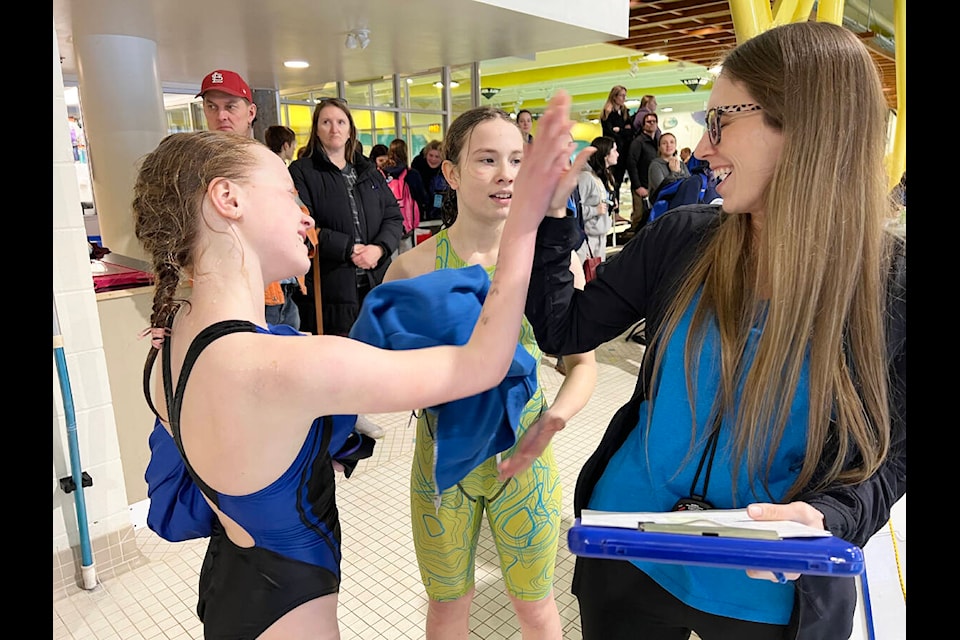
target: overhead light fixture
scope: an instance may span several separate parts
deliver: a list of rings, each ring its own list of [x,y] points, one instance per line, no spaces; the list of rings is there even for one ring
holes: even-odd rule
[[[645,56],[646,61],[665,61],[669,59],[666,55],[659,53],[652,53]]]
[[[285,67],[289,68],[293,68],[300,69],[309,67],[309,63],[305,61],[299,60],[290,60],[283,63]]]
[[[700,88],[698,87],[708,84],[709,81],[705,78],[699,77],[695,78],[681,79],[682,84],[692,91],[696,91]]]
[[[364,28],[362,29],[356,29],[349,32],[348,33],[345,40],[345,47],[348,49],[366,49],[370,43],[370,33],[369,29]]]
[[[628,72],[631,77],[635,77],[639,74],[640,70],[640,64],[643,59],[642,55],[640,58],[628,58],[629,68]]]
[[[480,90],[481,95],[488,100],[492,98],[498,94],[501,90],[500,88],[488,87],[482,87]]]
[[[458,81],[452,81],[448,84],[450,88],[456,88],[460,86]],[[432,84],[436,88],[441,89],[445,86],[444,85],[441,81],[438,81]]]

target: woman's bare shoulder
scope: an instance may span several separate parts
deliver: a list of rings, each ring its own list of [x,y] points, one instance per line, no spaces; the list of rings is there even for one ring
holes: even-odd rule
[[[436,236],[432,236],[413,248],[399,255],[393,260],[384,277],[383,282],[386,282],[408,278],[423,274],[434,270],[436,250]]]

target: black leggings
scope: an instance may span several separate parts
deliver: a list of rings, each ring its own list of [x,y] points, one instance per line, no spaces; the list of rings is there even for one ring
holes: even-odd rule
[[[686,605],[661,587],[652,579],[628,561],[577,557],[573,580],[573,591],[579,602],[583,640],[687,640],[693,630],[704,640],[786,640],[788,626],[750,622],[706,613]]]

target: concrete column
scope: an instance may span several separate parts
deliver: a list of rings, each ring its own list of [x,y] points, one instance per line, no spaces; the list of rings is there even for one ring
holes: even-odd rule
[[[254,137],[261,142],[265,141],[265,131],[269,126],[280,124],[279,111],[279,92],[273,89],[261,89],[253,88],[253,101],[257,106],[257,115],[254,125]]]
[[[168,132],[157,63],[157,49],[152,26],[136,7],[121,0],[88,0],[73,16],[74,47],[78,69],[79,91],[91,171],[91,179],[103,245],[115,253],[140,259],[147,259],[134,235],[134,225],[130,207],[138,160],[153,149]],[[114,35],[119,31],[143,35]]]

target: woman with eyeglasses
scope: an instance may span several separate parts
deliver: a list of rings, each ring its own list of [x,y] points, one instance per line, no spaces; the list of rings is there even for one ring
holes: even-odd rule
[[[815,21],[775,27],[740,44],[727,55],[708,100],[706,129],[693,153],[710,164],[723,205],[684,205],[644,226],[581,292],[573,286],[568,254],[580,237],[574,221],[547,217],[540,225],[526,312],[542,348],[559,355],[593,349],[645,318],[648,341],[633,398],[619,410],[579,475],[573,508],[621,512],[743,508],[755,520],[788,520],[824,530],[861,547],[883,526],[906,489],[906,243],[884,228],[893,213],[884,165],[888,111],[875,64],[860,38],[842,26]],[[685,640],[693,632],[706,640],[829,639],[850,637],[857,600],[855,579],[578,556],[571,588],[579,601],[584,640]],[[837,130],[857,144],[833,145]]]
[[[352,414],[394,412],[457,401],[495,387],[507,374],[516,351],[537,226],[548,208],[563,207],[576,180],[569,163],[570,96],[558,91],[541,121],[537,144],[510,191],[515,209],[504,225],[497,269],[467,341],[427,348],[388,350],[339,336],[303,334],[286,325],[270,325],[265,321],[264,284],[305,272],[309,265],[306,237],[314,222],[301,207],[289,170],[278,156],[253,138],[207,131],[171,134],[141,161],[134,187],[135,231],[156,273],[144,390],[157,419],[150,441],[167,463],[151,488],[151,509],[160,508],[165,529],[176,526],[177,539],[210,537],[199,575],[197,612],[206,639],[255,640],[339,640],[337,614],[342,552],[333,459],[344,449]],[[159,355],[161,372],[149,377]],[[192,285],[182,294],[180,286],[188,277]]]
[[[315,106],[310,134],[303,157],[291,163],[289,170],[297,190],[315,223],[318,234],[317,257],[319,261],[322,333],[334,335],[347,335],[357,316],[364,298],[371,289],[380,283],[403,233],[403,221],[398,203],[388,187],[384,175],[375,164],[360,153],[356,127],[347,103],[340,98],[324,98]],[[312,278],[307,278],[307,295],[297,299],[300,310],[302,330],[318,334],[318,328]]]
[[[596,364],[593,351],[565,356],[567,373],[550,404],[539,379],[541,352],[526,322],[519,334],[519,344],[530,356],[535,387],[512,426],[519,440],[513,447],[491,456],[465,472],[461,481],[443,491],[438,485],[435,457],[443,431],[455,428],[436,407],[425,409],[419,415],[411,481],[411,517],[417,560],[429,601],[426,622],[426,640],[469,637],[470,606],[475,594],[474,572],[480,528],[485,514],[498,551],[502,574],[524,638],[561,639],[561,623],[553,592],[553,577],[561,527],[561,484],[549,439],[586,405],[596,381]],[[520,165],[529,161],[527,149],[541,143],[525,144],[517,123],[504,111],[492,107],[477,107],[457,116],[446,135],[441,168],[449,187],[443,201],[441,230],[415,248],[400,255],[389,268],[384,282],[410,278],[435,271],[481,265],[490,277],[495,273],[503,246],[506,220],[515,214]],[[491,428],[481,420],[490,413],[485,409],[472,415],[455,416],[476,430]],[[580,175],[590,148],[581,152],[570,173]],[[583,272],[578,260],[572,261],[570,274],[582,286]],[[464,369],[454,376],[472,375]]]

